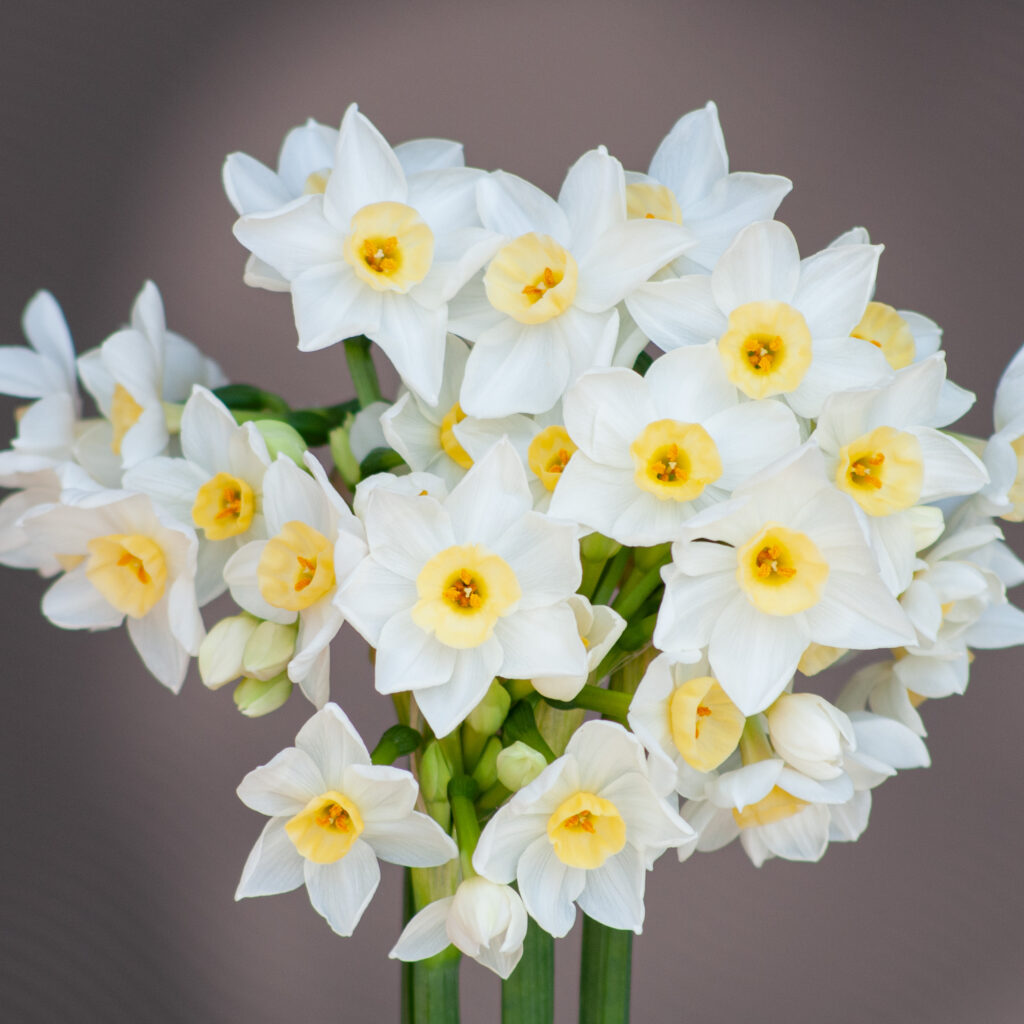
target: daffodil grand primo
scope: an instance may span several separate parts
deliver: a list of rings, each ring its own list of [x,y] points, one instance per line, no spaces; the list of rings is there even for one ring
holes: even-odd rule
[[[286,133],[276,169],[236,152],[222,174],[251,286],[290,294],[300,351],[343,343],[356,397],[301,409],[273,389],[226,381],[217,364],[167,327],[157,286],[144,283],[125,326],[78,358],[57,299],[39,291],[22,318],[27,345],[0,347],[0,391],[23,400],[10,449],[0,453],[0,563],[53,577],[41,610],[62,629],[125,628],[147,669],[172,691],[183,685],[192,656],[208,689],[229,686],[244,717],[270,715],[299,688],[315,709],[290,746],[244,777],[238,796],[268,819],[240,875],[239,899],[301,888],[335,933],[350,936],[380,883],[379,859],[405,866],[408,897],[390,956],[403,961],[405,1024],[457,1024],[459,957],[468,956],[501,978],[503,1024],[551,1024],[553,942],[583,916],[580,1022],[622,1024],[628,1019],[631,940],[642,931],[648,870],[669,849],[680,862],[738,839],[750,860],[818,861],[830,842],[856,840],[868,825],[873,790],[900,771],[929,765],[925,723],[931,701],[965,692],[976,651],[1024,643],[1024,615],[1006,596],[1024,577],[999,524],[1024,520],[1024,356],[1017,354],[998,387],[991,438],[950,432],[974,397],[948,379],[940,326],[875,294],[887,264],[861,227],[802,260],[791,230],[772,218],[792,184],[780,176],[731,171],[716,107],[712,102],[676,123],[641,174],[598,146],[575,161],[555,199],[516,175],[467,167],[459,142],[419,138],[393,148],[353,103],[336,129],[310,120]],[[330,654],[346,623],[371,646],[375,691],[392,699],[398,721],[370,747],[341,708],[367,680]],[[402,378],[398,395],[383,395],[370,352],[374,342]]]

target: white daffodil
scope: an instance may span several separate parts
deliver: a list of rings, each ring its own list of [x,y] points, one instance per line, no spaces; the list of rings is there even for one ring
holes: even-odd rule
[[[396,153],[353,103],[344,116],[336,146],[333,169],[320,193],[304,196],[279,209],[244,215],[233,228],[239,241],[286,280],[291,291],[300,351],[314,351],[363,334],[380,345],[408,386],[435,403],[442,379],[448,301],[494,252],[495,240],[479,226],[475,207],[475,184],[482,172],[456,166],[406,177]]]
[[[1024,346],[1015,355],[1001,375],[994,401],[994,420],[995,432],[983,448],[983,458],[991,479],[982,496],[980,507],[985,511],[1012,522],[1024,522]]]
[[[441,865],[457,855],[455,843],[431,818],[413,809],[420,789],[410,772],[388,766],[372,766],[367,749],[342,709],[330,702],[306,722],[296,737],[294,746],[281,751],[268,763],[248,773],[238,788],[239,798],[250,808],[270,817],[243,869],[235,899],[288,892],[305,883],[312,906],[339,935],[351,936],[381,879],[377,859],[417,868]]]
[[[675,539],[682,524],[698,510],[726,498],[740,482],[797,447],[801,441],[799,424],[791,411],[779,402],[741,402],[722,368],[714,344],[676,350],[656,359],[644,378],[627,369],[591,370],[569,389],[563,406],[567,432],[580,450],[565,467],[549,508],[553,516],[577,521],[624,544],[649,546]]]
[[[646,872],[665,849],[681,847],[692,839],[691,829],[652,787],[642,744],[622,726],[607,722],[587,722],[572,735],[564,754],[499,809],[482,831],[473,859],[474,870],[493,881],[507,883],[515,879],[527,911],[546,931],[558,938],[567,934],[576,919],[575,902],[590,917],[612,928],[642,931]]]
[[[472,430],[473,446],[480,455],[504,436],[509,437],[518,450],[527,446],[535,431],[532,423],[526,416],[518,415],[482,420],[468,419],[457,401],[470,349],[464,341],[449,333],[446,342],[443,378],[437,401],[432,404],[411,390],[403,394],[379,419],[388,443],[402,456],[412,469],[431,473],[443,479],[449,488],[455,486],[475,461],[462,442],[463,433]]]
[[[990,521],[954,524],[939,541],[922,554],[912,580],[899,600],[918,635],[892,669],[905,688],[922,697],[940,697],[963,692],[968,680],[970,648],[993,649],[1024,643],[1024,614],[1006,600],[1006,584],[991,564],[1006,565],[998,550],[1003,533]],[[1021,582],[1020,567],[1009,562],[1010,582]]]
[[[498,884],[476,875],[460,883],[455,894],[432,902],[409,921],[389,956],[404,961],[417,961],[435,955],[451,944],[504,979],[508,978],[521,959],[528,919],[521,897],[510,886]]]
[[[80,447],[92,443],[108,445],[126,468],[164,452],[170,439],[163,402],[185,402],[196,383],[213,388],[227,382],[216,362],[207,358],[190,342],[166,328],[163,303],[156,285],[148,280],[133,304],[130,326],[114,333],[99,347],[78,357],[78,370],[84,385],[92,395],[109,424],[100,424],[94,435],[80,439]]]
[[[897,372],[894,378],[883,386],[839,393],[827,400],[812,438],[826,455],[826,467],[837,488],[852,497],[865,515],[870,543],[877,556],[883,580],[894,594],[900,594],[910,582],[917,550],[935,539],[920,529],[930,516],[941,529],[941,512],[936,508],[922,507],[943,498],[976,493],[989,479],[983,463],[959,442],[935,429],[939,399],[945,379],[945,355],[939,353]]]
[[[614,308],[631,291],[692,244],[692,237],[684,227],[661,220],[627,220],[625,181],[621,164],[602,148],[585,153],[569,171],[556,202],[522,178],[498,171],[480,181],[477,191],[480,216],[485,226],[505,240],[482,277],[465,288],[452,307],[452,331],[475,342],[468,363],[459,402],[466,413],[482,418],[502,416],[516,412],[539,413],[554,407],[569,383],[587,369],[612,364],[618,335],[618,318]]]
[[[42,609],[47,618],[61,628],[99,630],[119,627],[127,617],[127,633],[150,673],[176,693],[184,681],[191,655],[197,654],[203,635],[194,586],[197,541],[192,531],[162,516],[147,496],[119,491],[105,490],[64,497],[67,503],[36,510],[22,521],[30,541],[46,551],[67,570],[44,594]]]
[[[729,161],[715,103],[709,101],[705,107],[688,113],[679,119],[657,148],[647,175],[627,171],[627,207],[630,218],[662,219],[685,225],[695,237],[695,245],[672,264],[674,275],[710,271],[741,229],[754,222],[772,219],[782,199],[792,190],[792,182],[782,176],[729,171]]]
[[[928,734],[918,708],[926,698],[907,689],[894,670],[897,662],[893,659],[865,666],[853,674],[840,693],[836,703],[838,708],[848,713],[870,709],[874,713],[896,720],[922,739]]]
[[[643,285],[625,299],[632,316],[657,346],[667,350],[715,339],[728,377],[747,398],[782,398],[802,417],[817,417],[826,398],[835,391],[877,384],[892,373],[879,347],[849,335],[863,315],[874,285],[880,246],[850,245],[827,249],[801,261],[795,239],[787,226],[775,221],[761,221],[743,229],[718,262],[711,275],[691,275],[674,280],[654,281]]]
[[[808,444],[780,467],[737,488],[731,501],[700,513],[686,524],[673,548],[673,563],[663,571],[666,587],[654,635],[655,646],[669,652],[695,651],[707,646],[712,673],[733,702],[748,716],[765,708],[785,689],[807,647],[813,642],[836,648],[869,649],[911,643],[914,632],[904,612],[882,582],[854,501],[831,486],[825,474],[821,452]]]
[[[672,765],[675,791],[684,797],[699,798],[704,796],[707,784],[737,749],[747,717],[730,700],[710,671],[706,656],[693,663],[680,662],[665,653],[651,661],[631,701],[628,718],[630,727],[653,757],[662,759]]]
[[[584,672],[574,675],[541,675],[533,677],[531,681],[535,689],[544,696],[563,701],[572,700],[580,691],[586,682],[590,672],[596,669],[604,657],[620,637],[627,624],[625,619],[611,608],[605,605],[593,606],[588,599],[578,594],[573,594],[567,600],[575,618],[578,632],[586,650],[586,663]]]
[[[225,193],[239,215],[277,211],[303,195],[322,194],[333,168],[339,131],[309,118],[305,124],[291,129],[283,139],[276,172],[246,153],[234,152],[225,159],[222,174]],[[463,149],[460,143],[439,139],[418,139],[395,146],[394,151],[406,175],[463,166]],[[253,255],[246,264],[245,280],[248,285],[278,291],[288,291],[288,283],[279,273]]]
[[[524,469],[511,444],[503,440],[477,462],[444,500],[376,487],[368,496],[362,517],[370,553],[339,590],[334,601],[341,613],[376,650],[375,686],[383,694],[411,690],[434,733],[442,737],[458,725],[485,694],[495,675],[526,679],[541,675],[577,675],[586,672],[586,655],[568,599],[578,588],[582,573],[574,525],[555,522],[534,511]]]
[[[263,477],[263,512],[268,539],[250,541],[231,556],[224,568],[224,578],[236,603],[258,618],[286,625],[298,621],[299,627],[294,655],[288,664],[288,676],[315,706],[321,707],[329,697],[330,644],[345,619],[332,600],[338,584],[345,580],[367,552],[361,525],[330,483],[316,457],[307,452],[304,459],[308,474],[285,456],[279,456]]]
[[[228,558],[246,542],[265,536],[262,495],[263,476],[272,462],[263,438],[253,423],[237,424],[229,410],[207,389],[196,386],[182,413],[180,438],[184,458],[152,457],[125,472],[124,487],[146,493],[178,521],[189,523],[201,532],[196,585],[200,606],[206,604],[226,588],[222,573]]]

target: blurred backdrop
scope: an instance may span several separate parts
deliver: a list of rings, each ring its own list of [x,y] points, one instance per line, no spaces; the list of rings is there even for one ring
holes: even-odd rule
[[[298,355],[287,297],[246,289],[219,173],[224,154],[239,148],[271,163],[285,131],[309,116],[335,123],[353,99],[393,142],[427,134],[463,139],[470,164],[509,169],[553,190],[578,154],[602,142],[630,168],[645,169],[655,145],[682,113],[716,99],[734,169],[783,173],[796,183],[780,211],[807,255],[856,223],[885,245],[877,297],[931,315],[944,327],[951,377],[980,395],[966,428],[985,434],[997,375],[1024,338],[1020,312],[1024,74],[1020,53],[1024,8],[1015,2],[788,4],[702,0],[518,0],[514,3],[264,2],[257,0],[4,0],[0,8],[0,169],[4,267],[0,280],[0,344],[18,344],[20,310],[37,287],[51,288],[64,307],[80,352],[97,344],[126,319],[132,298],[148,276],[161,286],[171,325],[220,360],[229,377],[267,382],[301,405],[349,396],[340,351]],[[391,869],[353,939],[336,938],[298,893],[235,904],[231,898],[245,857],[264,822],[233,794],[243,774],[287,745],[311,710],[299,695],[269,719],[243,720],[226,692],[206,693],[194,673],[176,698],[147,675],[123,634],[84,635],[52,629],[38,613],[43,580],[0,569],[3,606],[0,877],[0,1017],[6,1022],[353,1022],[398,1020],[398,966],[385,957],[399,930],[399,871]],[[1024,857],[1021,651],[978,656],[967,696],[925,706],[933,768],[904,774],[878,790],[871,825],[859,844],[833,846],[818,866],[774,862],[755,870],[736,846],[680,866],[666,855],[649,880],[645,934],[635,942],[634,1009],[637,1021],[727,1024],[746,1019],[794,1024],[896,1022],[1016,1024],[1024,1018]],[[364,644],[346,629],[338,643],[331,691],[371,741],[388,722],[390,702],[373,694]],[[498,983],[472,961],[463,967],[466,1024],[498,1020]],[[580,927],[558,947],[559,1021],[571,1020]]]

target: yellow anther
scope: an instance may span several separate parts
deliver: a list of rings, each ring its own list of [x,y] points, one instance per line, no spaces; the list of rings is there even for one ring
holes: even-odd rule
[[[150,584],[151,578],[144,566],[142,559],[138,558],[127,551],[117,559],[117,565],[121,567],[127,567],[136,577],[141,584]]]
[[[361,249],[363,260],[370,269],[378,273],[389,274],[397,268],[396,254],[398,249],[398,239],[396,235],[381,239],[366,239],[363,243]]]
[[[316,573],[317,562],[315,557],[310,559],[297,554],[297,560],[299,564],[299,569],[294,586],[295,591],[298,592],[309,586],[313,579]]]
[[[480,587],[470,570],[463,568],[458,571],[456,580],[444,590],[443,595],[448,602],[460,608],[469,608],[476,609],[482,606],[483,599],[480,593]]]
[[[226,487],[223,492],[221,498],[221,509],[215,516],[216,519],[222,519],[228,517],[233,517],[237,518],[240,513],[242,504],[242,495],[240,490],[232,487]]]
[[[590,811],[585,810],[577,814],[571,816],[563,821],[562,826],[568,829],[578,829],[594,835],[596,830],[595,824],[591,821],[592,815]]]
[[[756,557],[757,575],[766,580],[774,575],[787,579],[796,575],[796,568],[778,564],[783,552],[775,545],[767,545],[760,550]]]
[[[543,271],[541,277],[533,284],[529,284],[523,287],[522,292],[531,302],[535,302],[542,298],[548,290],[555,287],[561,280],[561,275],[556,275],[555,271],[550,267],[546,266]]]

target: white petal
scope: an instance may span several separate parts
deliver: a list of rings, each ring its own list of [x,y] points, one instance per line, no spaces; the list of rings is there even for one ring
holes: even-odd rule
[[[786,396],[788,402],[799,415],[809,418],[818,416],[827,398],[834,393],[849,389],[880,384],[893,374],[880,349],[866,341],[852,338],[820,340],[814,342],[812,364],[798,387]]]
[[[569,598],[579,587],[582,574],[575,525],[556,523],[542,514],[530,511],[526,513],[493,541],[493,550],[507,561],[514,572],[522,592],[520,609],[532,609],[550,605]]]
[[[533,232],[550,236],[565,247],[570,244],[571,232],[566,214],[555,201],[535,186],[521,178],[503,171],[495,171],[477,184],[477,198],[480,217],[486,227],[510,238]]]
[[[299,855],[284,828],[286,822],[284,818],[272,818],[266,824],[246,861],[234,898],[238,900],[243,898],[278,894],[291,891],[303,883],[303,858]]]
[[[365,746],[349,719],[337,705],[330,703],[311,717],[302,727],[296,737],[295,746],[305,752],[322,773],[325,785],[330,789],[340,790],[344,783],[346,769],[353,764],[369,765],[370,758]]]
[[[708,786],[708,797],[718,807],[742,811],[745,807],[754,805],[767,796],[776,783],[785,766],[781,759],[768,759],[747,765],[739,769],[722,774]]]
[[[311,904],[317,912],[321,914],[336,933],[343,936],[351,935],[374,894],[380,881],[379,865],[372,849],[366,842],[358,838],[342,859],[330,864],[317,864],[304,860],[304,876]]]
[[[436,170],[451,167],[460,167],[464,165],[463,143],[446,139],[434,138],[421,138],[400,143],[394,147],[394,151],[407,177],[425,171]]]
[[[291,747],[281,751],[269,762],[249,772],[238,786],[237,793],[242,802],[255,811],[272,816],[293,816],[303,810],[310,800],[327,789],[321,772],[307,752]]]
[[[717,305],[726,314],[746,303],[762,301],[792,302],[800,279],[800,265],[797,244],[789,228],[779,222],[762,221],[745,228],[722,256],[712,273],[712,291]]]
[[[394,823],[404,819],[412,812],[419,794],[419,788],[415,779],[410,772],[390,766],[361,763],[352,763],[347,766],[344,772],[341,791],[355,802],[366,825],[371,823],[388,822]]]
[[[716,623],[731,601],[746,600],[737,591],[734,564],[733,571],[690,577],[677,572],[662,574],[666,581],[666,589],[659,612],[654,638],[655,645],[661,650],[670,651],[695,650],[705,646],[709,641]]]
[[[727,319],[718,305],[712,292],[710,276],[692,275],[672,280],[650,281],[639,286],[626,299],[627,308],[641,330],[659,347],[666,351],[688,345],[702,345],[720,336],[727,327]]]
[[[565,211],[570,227],[573,249],[578,253],[588,253],[599,239],[615,226],[624,222],[626,217],[625,182],[622,166],[618,160],[608,154],[603,148],[587,151],[572,165],[565,178],[558,197],[559,206]]]
[[[709,101],[704,107],[690,112],[680,118],[659,145],[650,163],[650,175],[666,185],[675,192],[680,203],[687,204],[706,195],[714,183],[728,173],[728,158],[715,104]]]
[[[458,856],[458,849],[454,842],[433,819],[424,814],[414,811],[401,821],[368,821],[361,838],[372,846],[377,857],[391,863],[416,867],[431,867],[444,864]]]
[[[75,352],[69,329],[60,306],[50,292],[43,290],[37,292],[26,306],[22,316],[22,329],[31,346],[43,357],[61,369],[64,382],[62,390],[74,395],[76,385]]]
[[[381,314],[380,294],[363,284],[347,265],[339,262],[317,266],[305,271],[293,280],[291,290],[300,351],[315,351],[349,338],[376,332],[380,326]]]
[[[372,557],[364,560],[354,571],[335,595],[334,602],[349,623],[373,646],[378,646],[380,633],[386,622],[405,609],[409,609],[416,603],[418,596],[414,582],[385,568]]]
[[[445,736],[461,723],[469,712],[483,699],[493,678],[500,671],[502,654],[500,642],[493,636],[476,648],[455,651],[449,679],[440,685],[430,685],[416,690],[416,699],[421,711],[437,737]]]
[[[496,546],[497,541],[532,508],[532,501],[523,466],[515,450],[506,439],[497,444],[483,459],[479,460],[452,491],[445,503],[457,541],[462,544],[477,543],[492,547]]]
[[[410,962],[426,959],[440,952],[450,944],[446,926],[447,917],[455,897],[449,896],[436,900],[412,917],[403,930],[397,942],[389,954],[389,958]]]
[[[124,617],[122,613],[114,609],[86,577],[83,567],[66,574],[56,580],[43,596],[42,612],[54,625],[68,629],[87,629],[94,630],[114,628],[120,625]]]
[[[559,860],[546,833],[528,846],[519,860],[517,872],[519,891],[528,912],[544,929],[556,938],[565,936],[571,929],[577,915],[573,903],[581,893],[586,881],[586,873],[583,869],[568,867]]]
[[[381,299],[379,326],[364,333],[378,344],[392,362],[406,384],[431,405],[437,402],[442,382],[442,368],[444,363],[447,316],[444,308],[430,309],[420,304],[413,295],[386,294]]]
[[[581,726],[573,735],[566,748],[566,755],[572,756],[577,762],[581,787],[598,795],[615,779],[627,772],[646,774],[646,761],[642,746],[633,734],[617,723],[602,721],[590,721]]]
[[[656,410],[656,418],[668,417],[685,422],[702,423],[710,417],[738,404],[736,389],[726,376],[716,343],[705,343],[688,346],[666,353],[655,360],[643,379],[650,391]],[[762,403],[753,404],[755,408],[765,409],[778,403]]]
[[[375,687],[379,693],[385,694],[437,686],[450,680],[454,669],[456,652],[435,640],[433,636],[426,633],[413,622],[410,612],[406,611],[392,617],[381,630],[375,665]]]
[[[509,883],[515,878],[518,862],[526,848],[539,837],[546,837],[547,814],[524,813],[517,807],[505,803],[495,814],[484,828],[473,856],[473,866],[478,873],[494,882]]]
[[[630,446],[647,424],[657,417],[657,413],[645,380],[631,370],[615,368],[588,372],[570,388],[565,397],[563,411],[566,429],[583,452],[597,463],[631,469],[633,465]]]
[[[882,246],[860,245],[849,245],[836,248],[827,248],[803,261],[800,270],[800,283],[792,302],[803,314],[813,338],[834,338],[847,336],[859,322],[874,291],[875,275]]]
[[[614,804],[627,824],[627,839],[630,844],[641,849],[656,852],[679,845],[692,837],[692,829],[665,802],[657,797],[648,778],[640,773],[628,772],[615,779],[601,791],[600,795]]]
[[[283,209],[275,209],[270,213],[245,215],[235,223],[233,231],[237,239],[256,256],[280,273],[286,280],[292,281],[306,270],[338,262],[342,257],[342,235],[324,218],[322,202],[320,196],[309,196],[293,201]]]
[[[172,632],[167,617],[166,597],[142,618],[127,618],[127,629],[132,642],[147,668],[157,679],[176,694],[184,683],[190,660],[188,653]]]
[[[628,843],[619,853],[608,858],[601,867],[586,872],[586,885],[577,898],[580,908],[590,917],[611,928],[634,931],[638,934],[642,931],[644,912],[643,898],[646,873],[644,863],[638,850]]]
[[[586,651],[580,639],[574,615],[567,604],[562,604],[519,611],[499,620],[495,628],[495,635],[502,646],[503,658],[498,672],[504,677],[527,679],[540,675],[587,675]]]

